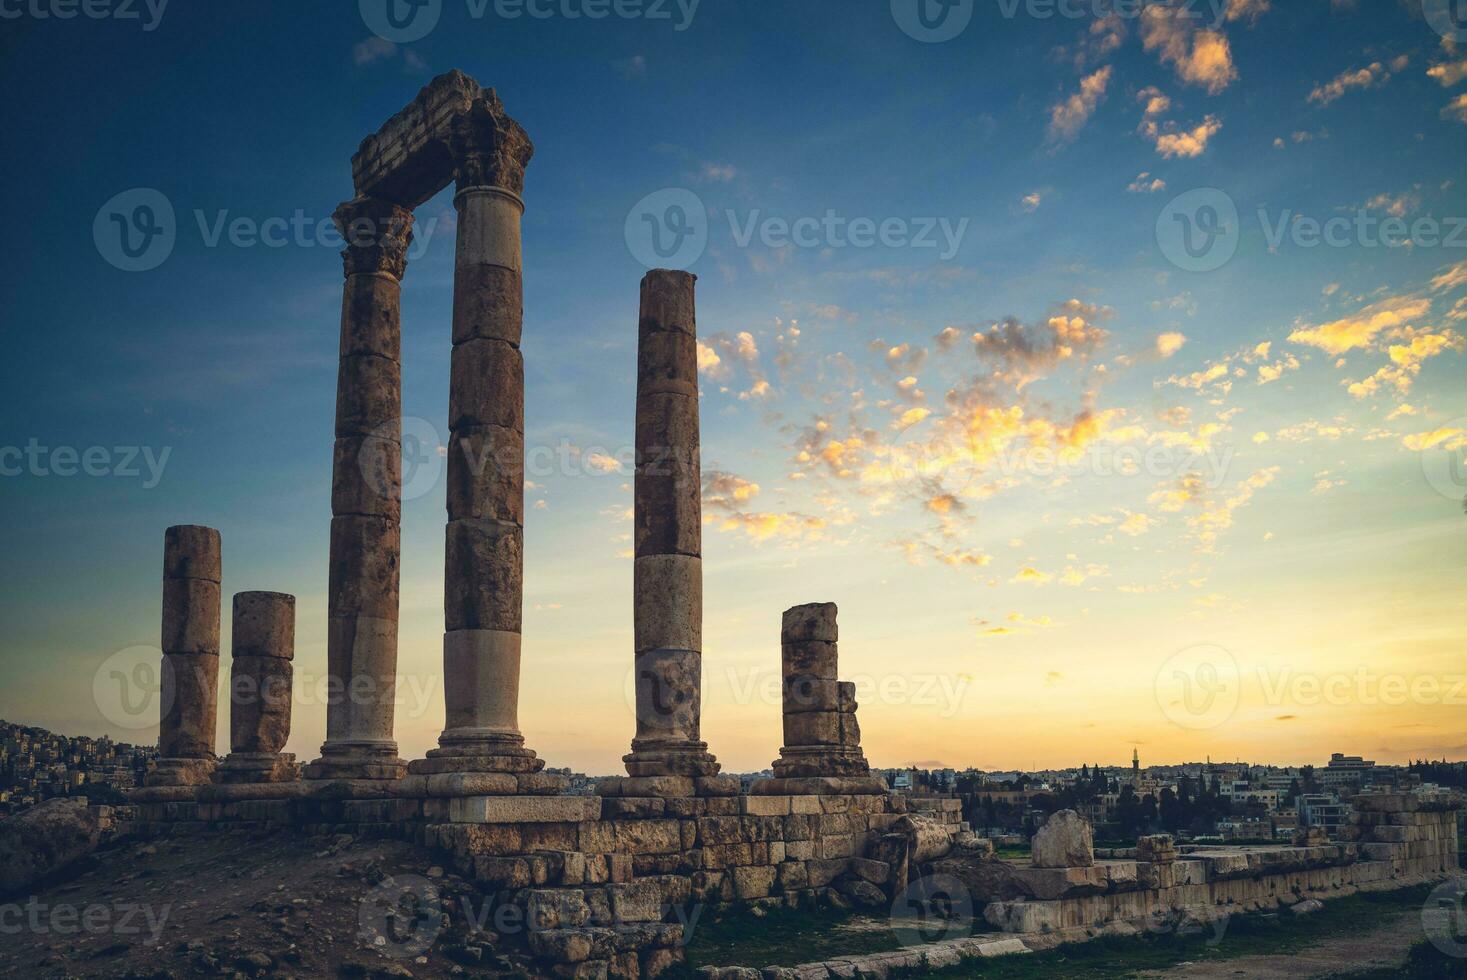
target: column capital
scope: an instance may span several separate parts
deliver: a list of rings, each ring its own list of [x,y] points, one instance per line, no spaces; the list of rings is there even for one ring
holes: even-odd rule
[[[534,152],[533,144],[523,127],[508,115],[494,90],[490,88],[484,98],[475,100],[469,112],[455,120],[449,142],[455,165],[455,176],[459,190],[482,186],[502,188],[522,196],[525,170]]]
[[[400,281],[405,271],[408,249],[411,243],[414,218],[412,210],[379,198],[358,197],[340,204],[333,215],[333,222],[347,244],[342,254],[345,275],[384,273]]]

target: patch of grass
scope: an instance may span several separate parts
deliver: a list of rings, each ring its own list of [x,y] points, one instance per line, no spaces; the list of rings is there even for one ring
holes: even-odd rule
[[[1142,971],[1167,969],[1185,962],[1218,962],[1254,955],[1287,955],[1327,941],[1331,936],[1363,932],[1401,915],[1417,915],[1431,888],[1422,886],[1382,893],[1364,893],[1328,902],[1323,910],[1300,918],[1287,913],[1240,915],[1184,935],[1174,932],[1126,938],[1107,938],[1065,945],[1040,953],[975,961],[928,975],[949,978],[981,977],[985,980],[1036,980],[1060,976],[1073,980],[1108,980],[1131,977]],[[1443,973],[1426,976],[1456,977],[1460,974]],[[1402,976],[1398,971],[1385,976]]]
[[[701,966],[793,966],[840,956],[892,951],[901,947],[898,939],[885,920],[827,910],[813,910],[776,908],[765,910],[765,916],[756,917],[748,912],[732,912],[720,920],[702,920],[694,926],[685,967],[688,976]]]
[[[1397,980],[1401,977],[1408,977],[1414,980],[1460,980],[1467,977],[1467,958],[1449,956],[1428,942],[1421,942],[1412,947],[1405,964],[1399,967],[1388,967],[1328,975],[1327,980]]]
[[[984,980],[1047,980],[1056,976],[1074,980],[1119,980],[1147,970],[1164,970],[1185,962],[1220,962],[1252,955],[1286,955],[1329,941],[1330,937],[1377,929],[1394,918],[1417,915],[1431,888],[1424,886],[1390,892],[1364,893],[1328,902],[1323,910],[1303,917],[1284,913],[1240,915],[1225,921],[1180,932],[1148,933],[1135,937],[1111,937],[1065,945],[1044,952],[973,961],[946,970],[922,974],[953,980],[975,976]],[[843,956],[892,951],[901,945],[885,919],[827,911],[772,909],[761,918],[743,912],[696,924],[685,964],[675,974],[687,978],[701,966],[791,966]],[[1467,980],[1467,961],[1455,961],[1425,944],[1412,951],[1412,969],[1349,975],[1348,980],[1378,980],[1399,976]]]

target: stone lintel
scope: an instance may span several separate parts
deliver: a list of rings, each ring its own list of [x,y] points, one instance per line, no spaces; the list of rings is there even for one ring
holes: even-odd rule
[[[455,119],[466,115],[475,101],[485,96],[485,90],[473,79],[456,69],[430,81],[409,104],[386,121],[377,132],[364,138],[352,160],[353,183],[358,194],[379,197],[412,209],[429,199],[454,180],[454,165],[451,149],[451,136]]]

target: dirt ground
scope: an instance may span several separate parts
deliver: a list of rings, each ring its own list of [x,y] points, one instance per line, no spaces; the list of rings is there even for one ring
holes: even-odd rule
[[[1313,977],[1327,977],[1355,971],[1403,966],[1412,946],[1423,939],[1423,932],[1418,915],[1399,913],[1382,916],[1375,928],[1366,931],[1332,936],[1328,943],[1291,953],[1248,956],[1212,963],[1185,963],[1164,971],[1149,971],[1137,975],[1143,977],[1184,978],[1188,980],[1302,980]]]
[[[497,908],[471,884],[443,871],[426,850],[396,841],[358,841],[346,836],[309,838],[239,832],[205,837],[126,843],[98,853],[85,873],[33,895],[0,900],[0,976],[33,978],[338,977],[462,977],[523,975],[521,962],[495,928],[513,932],[524,925],[513,908]]]

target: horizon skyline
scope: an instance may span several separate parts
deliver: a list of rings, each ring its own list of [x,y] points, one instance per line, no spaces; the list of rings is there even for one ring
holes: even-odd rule
[[[1467,159],[1467,47],[1403,4],[1225,0],[1207,24],[1149,5],[1134,17],[1044,18],[983,8],[950,39],[920,37],[888,8],[696,6],[683,29],[653,20],[477,17],[453,4],[411,41],[351,10],[291,17],[283,6],[160,10],[151,30],[112,20],[19,18],[1,75],[11,131],[47,134],[13,155],[15,224],[32,238],[1,270],[13,326],[0,454],[10,556],[0,573],[0,714],[23,712],[40,727],[141,739],[158,727],[114,700],[115,672],[157,659],[161,532],[194,521],[222,531],[226,678],[233,592],[268,588],[297,596],[295,721],[287,750],[309,763],[323,740],[328,536],[341,264],[324,223],[351,190],[351,153],[431,78],[458,67],[498,94],[536,144],[523,195],[527,486],[521,729],[547,766],[614,773],[633,736],[631,498],[638,281],[655,255],[698,275],[704,528],[703,733],[726,771],[760,771],[780,750],[779,613],[815,599],[841,606],[841,677],[855,682],[870,762],[1007,769],[1071,758],[1075,744],[1139,747],[1144,755],[1322,758],[1337,750],[1385,762],[1467,755],[1467,589],[1467,391],[1467,189],[1451,160]],[[444,519],[454,210],[447,190],[421,205],[403,286],[403,410],[412,453],[405,475],[397,738],[404,759],[421,759],[443,729]],[[219,754],[229,747],[222,692]]]

